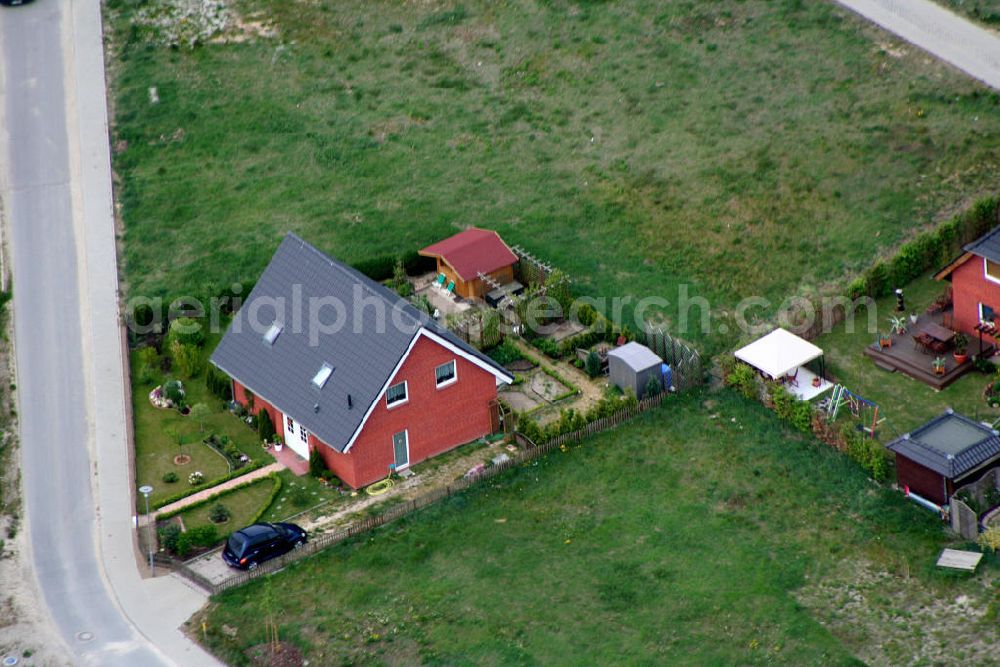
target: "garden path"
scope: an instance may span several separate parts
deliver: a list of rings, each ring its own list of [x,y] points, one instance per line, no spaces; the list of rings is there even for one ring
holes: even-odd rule
[[[185,497],[173,503],[168,504],[152,513],[153,521],[160,513],[172,512],[203,500],[208,497],[254,480],[279,472],[286,467],[281,463],[276,462],[235,478]],[[145,525],[145,519],[140,517],[140,524]]]

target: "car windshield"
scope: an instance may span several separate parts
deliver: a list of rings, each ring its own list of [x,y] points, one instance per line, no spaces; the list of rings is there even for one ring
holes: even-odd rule
[[[247,538],[239,532],[235,532],[230,537],[228,541],[228,548],[235,554],[240,555],[247,544]]]

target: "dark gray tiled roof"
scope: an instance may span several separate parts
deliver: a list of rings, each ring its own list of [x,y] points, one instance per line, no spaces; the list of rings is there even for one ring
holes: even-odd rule
[[[991,261],[1000,263],[1000,226],[998,226],[978,239],[964,246],[964,250],[987,259]]]
[[[1000,456],[1000,437],[995,431],[964,416],[949,410],[909,433],[888,443],[887,448],[950,479],[955,479],[987,462]],[[948,440],[948,434],[957,434],[961,439],[958,443]],[[975,437],[969,437],[969,433],[976,433]]]
[[[379,398],[383,386],[419,330],[424,327],[487,364],[508,381],[513,379],[507,371],[460,339],[392,291],[322,253],[294,234],[288,233],[211,356],[212,363],[301,424],[323,442],[343,452],[372,402]],[[328,326],[339,320],[345,324],[332,333],[316,332],[309,322],[311,302],[320,315],[318,320]],[[311,381],[324,363],[334,369],[322,390]],[[266,343],[264,335],[276,321],[283,327],[273,344]],[[329,304],[335,301],[343,305],[342,314]],[[380,309],[387,317],[379,318]]]

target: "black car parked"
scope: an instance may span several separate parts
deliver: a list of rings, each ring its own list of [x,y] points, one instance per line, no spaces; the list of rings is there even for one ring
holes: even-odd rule
[[[254,569],[261,563],[303,546],[307,540],[307,532],[295,524],[282,522],[283,523],[257,523],[235,532],[231,535],[222,554],[224,561],[232,567],[242,569]]]

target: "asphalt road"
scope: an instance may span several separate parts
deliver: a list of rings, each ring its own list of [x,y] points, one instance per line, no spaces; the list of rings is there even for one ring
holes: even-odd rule
[[[13,267],[15,341],[25,507],[30,550],[37,580],[52,619],[76,664],[124,667],[215,663],[177,631],[178,624],[205,599],[171,577],[143,580],[138,575],[132,531],[132,503],[123,408],[125,399],[116,303],[117,275],[114,253],[100,24],[96,1],[40,0],[25,7],[0,8],[0,190],[5,209]]]

